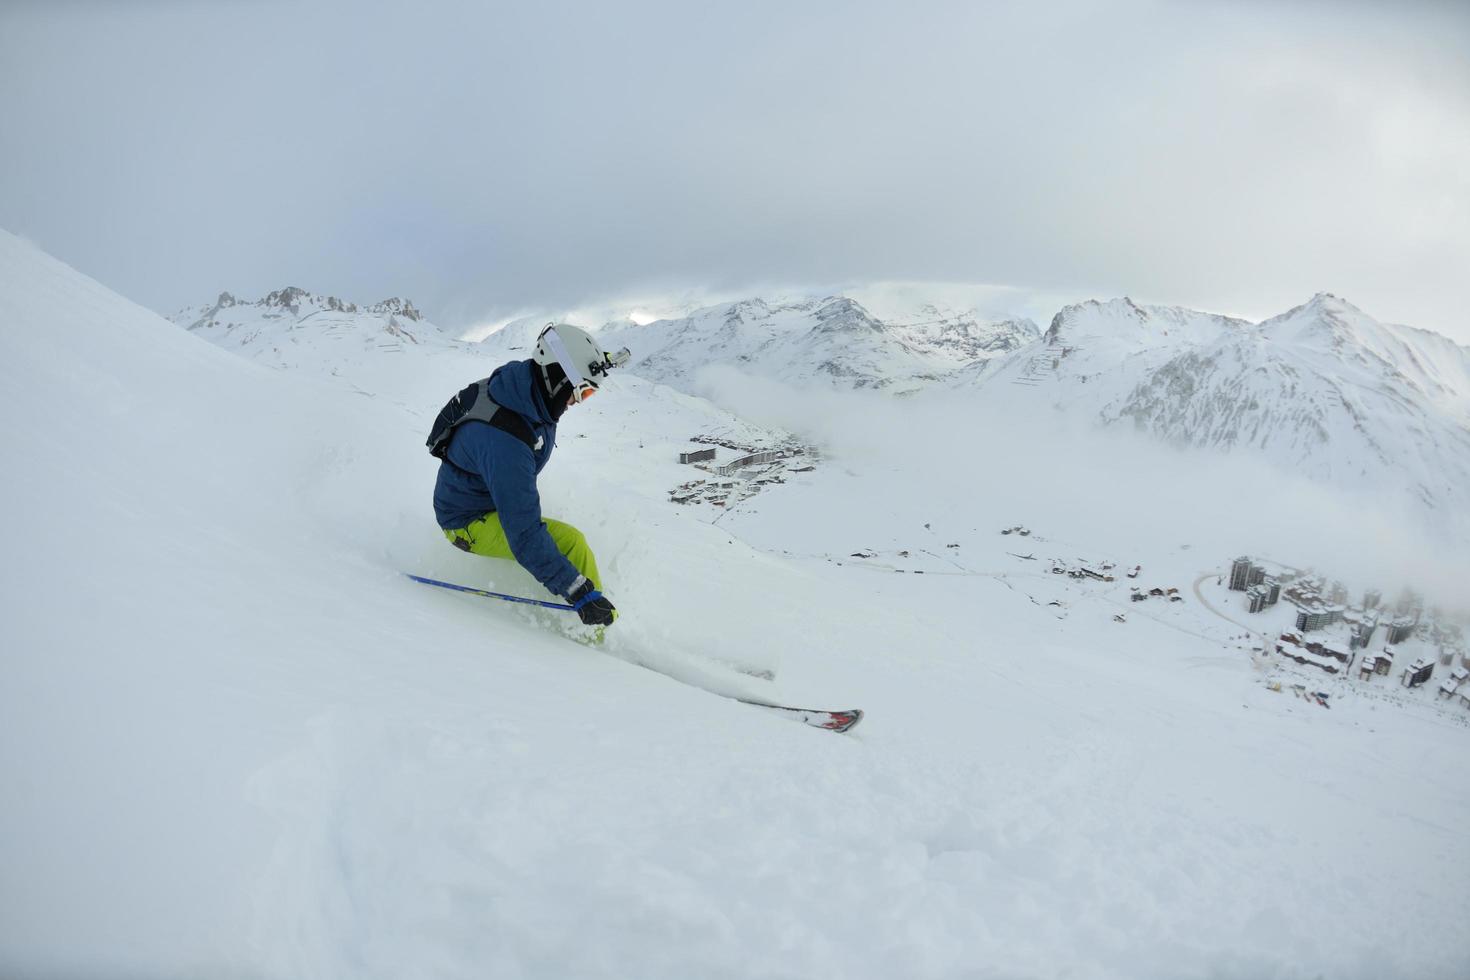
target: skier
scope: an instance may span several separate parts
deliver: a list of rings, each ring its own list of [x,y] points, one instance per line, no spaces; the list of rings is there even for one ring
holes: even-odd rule
[[[428,441],[431,453],[442,460],[433,496],[436,519],[448,539],[461,550],[485,556],[516,560],[552,593],[566,597],[584,624],[602,627],[612,624],[618,612],[603,594],[595,558],[582,533],[571,525],[542,517],[536,480],[554,448],[557,423],[567,409],[592,397],[609,370],[628,361],[628,349],[609,354],[585,331],[567,324],[549,324],[539,335],[533,358],[505,363],[488,377],[465,388],[439,413]]]

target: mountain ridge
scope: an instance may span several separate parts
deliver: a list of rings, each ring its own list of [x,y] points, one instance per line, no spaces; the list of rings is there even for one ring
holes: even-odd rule
[[[1320,482],[1406,493],[1416,506],[1443,513],[1470,507],[1470,350],[1428,330],[1382,323],[1337,294],[1321,292],[1285,312],[1258,322],[1181,307],[1141,304],[1127,297],[1067,304],[1055,314],[1044,334],[1029,320],[982,321],[974,314],[924,302],[882,320],[849,296],[833,295],[774,300],[756,297],[699,308],[685,316],[642,323],[626,318],[591,328],[607,347],[631,347],[631,372],[697,395],[706,368],[720,365],[789,385],[916,396],[942,389],[975,390],[990,410],[1058,412],[1104,426],[1124,426],[1171,445],[1259,455],[1281,468]],[[489,358],[525,356],[544,323],[537,316],[515,319],[479,343],[460,342],[439,330],[406,301],[391,299],[366,307],[289,286],[250,304],[225,293],[212,305],[179,312],[173,321],[228,348],[264,348],[261,359],[282,367],[309,347],[325,345],[365,357],[411,345],[477,350]]]
[[[1382,324],[1340,297],[1321,292],[1307,302],[1258,323],[1170,307],[1142,307],[1127,299],[1071,305],[1057,315],[1038,349],[1022,351],[970,381],[998,402],[1029,402],[1035,410],[1051,409],[1092,418],[1103,425],[1125,425],[1173,445],[1261,454],[1277,467],[1346,488],[1360,485],[1396,495],[1406,490],[1415,503],[1442,513],[1470,509],[1470,425],[1470,351],[1434,334]]]

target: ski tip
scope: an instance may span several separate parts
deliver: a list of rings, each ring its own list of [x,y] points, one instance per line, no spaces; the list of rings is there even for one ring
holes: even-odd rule
[[[846,732],[860,722],[865,715],[861,709],[839,710],[824,710],[799,708],[742,698],[735,698],[739,702],[762,708],[787,718],[800,721],[808,726],[836,732]]]

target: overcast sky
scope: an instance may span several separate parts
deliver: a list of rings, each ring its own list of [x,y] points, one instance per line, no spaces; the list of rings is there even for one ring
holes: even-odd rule
[[[363,302],[403,294],[456,330],[521,311],[670,289],[733,293],[888,279],[989,283],[1079,298],[1121,295],[1261,318],[1331,290],[1380,318],[1432,328],[1470,344],[1465,285],[1470,272],[1470,7],[1460,2],[989,3],[737,2],[194,2],[190,0],[0,0],[0,223],[138,302],[167,313],[229,290],[250,298],[289,283]]]

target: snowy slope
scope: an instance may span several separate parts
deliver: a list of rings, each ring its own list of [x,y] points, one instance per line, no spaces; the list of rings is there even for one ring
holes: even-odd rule
[[[5,512],[0,777],[14,791],[0,812],[0,973],[6,976],[471,977],[1244,977],[1463,976],[1470,961],[1459,934],[1469,847],[1461,827],[1470,791],[1453,773],[1470,730],[1433,702],[1345,696],[1330,712],[1265,690],[1234,626],[1195,603],[1136,610],[1116,588],[1071,584],[1015,556],[995,525],[1020,518],[1038,526],[1027,548],[1146,561],[1159,583],[1181,584],[1220,565],[1159,526],[1151,537],[1065,501],[1066,486],[983,479],[995,459],[915,455],[910,432],[795,478],[718,518],[668,504],[664,491],[686,471],[671,458],[718,410],[631,375],[570,416],[541,486],[547,509],[588,531],[624,615],[602,653],[566,641],[542,615],[410,584],[400,568],[513,590],[532,587],[514,568],[455,553],[433,528],[423,428],[444,397],[495,362],[461,347],[380,355],[391,368],[344,368],[328,343],[286,370],[267,370],[142,310],[10,236],[0,235],[0,387],[10,419],[47,418],[3,430]],[[813,732],[628,664],[639,659],[704,685],[747,684],[795,700],[870,710],[851,737]],[[780,668],[773,686],[720,667],[751,660]]]
[[[532,771],[564,773],[567,801],[658,796],[615,764],[579,773],[593,730],[606,757],[651,758],[669,730],[719,733],[724,703],[566,642],[527,618],[432,593],[399,577],[397,567],[485,583],[493,580],[439,539],[428,504],[434,469],[421,444],[432,404],[412,418],[385,399],[362,397],[341,383],[271,373],[176,329],[6,235],[2,239],[3,390],[13,419],[47,403],[47,426],[7,427],[4,508],[15,521],[4,565],[5,668],[0,772],[27,792],[0,816],[6,872],[0,894],[0,971],[174,975],[346,975],[397,975],[394,956],[414,956],[415,875],[441,887],[408,838],[384,854],[377,842],[351,858],[353,831],[338,814],[392,823],[446,803],[420,800],[419,763],[458,745],[475,756],[535,744]],[[622,489],[607,488],[577,508],[582,521],[603,519],[603,567],[648,583],[615,592],[628,610],[656,610],[669,592],[696,622],[720,609],[729,569],[781,583],[787,576],[656,497],[640,542],[619,547],[638,515],[606,516],[638,491],[637,473],[678,470],[664,444],[639,452],[636,434],[621,443]],[[333,897],[357,887],[336,877],[344,860],[373,882],[360,898],[402,891],[392,956],[374,960],[375,921],[350,917]],[[567,481],[544,488],[548,508],[570,508],[580,489],[577,436],[568,430],[558,461]],[[427,359],[421,369],[446,393],[489,366],[469,357]],[[694,626],[678,630],[681,647],[711,654],[755,639],[737,624],[713,635]],[[463,757],[447,771],[463,767],[468,797],[504,783],[504,773]],[[646,561],[662,564],[693,547],[678,568],[704,586],[632,572]],[[755,746],[767,721],[736,705],[734,728]],[[673,764],[662,774],[703,796],[701,773]],[[667,391],[647,398],[645,416],[689,400]],[[464,910],[466,939],[487,942],[471,907]],[[494,584],[526,588],[525,576],[508,575]]]

